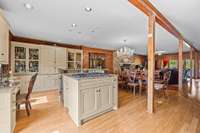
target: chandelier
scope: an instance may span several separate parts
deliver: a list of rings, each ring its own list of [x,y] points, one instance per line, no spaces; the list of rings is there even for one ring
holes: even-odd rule
[[[121,47],[121,48],[117,50],[117,55],[120,56],[133,56],[135,54],[135,50],[126,46],[125,46]]]

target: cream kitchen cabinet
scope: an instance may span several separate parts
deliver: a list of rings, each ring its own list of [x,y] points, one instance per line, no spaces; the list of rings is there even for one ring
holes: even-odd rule
[[[99,92],[99,88],[89,88],[87,89],[81,90],[80,93],[80,103],[81,101],[80,106],[81,104],[80,109],[80,113],[82,118],[86,117],[92,114],[97,113],[99,104],[99,102],[98,104],[100,96]]]
[[[98,104],[99,103],[98,107],[100,111],[102,111],[108,109],[112,107],[114,102],[113,100],[114,100],[113,94],[114,90],[113,91],[114,87],[111,83],[110,85],[101,86],[98,91],[99,93],[99,100]]]
[[[44,91],[53,90],[60,89],[61,85],[61,78],[60,74],[53,74],[45,75],[39,74],[36,79],[33,90],[33,92],[37,92]],[[21,85],[20,89],[21,93],[27,93],[28,89],[28,86],[32,75],[21,75],[19,76],[18,74],[18,76],[21,80]]]
[[[84,89],[80,91],[80,103],[81,101],[80,108],[80,115],[81,119],[86,119],[88,117],[97,113],[99,113],[108,109],[112,108],[112,107],[114,103],[113,92],[113,87],[110,83],[110,85],[101,86],[97,86],[93,88],[88,89]]]
[[[56,73],[59,73],[58,69],[66,69],[66,59],[67,61],[66,54],[66,48],[58,47],[57,46],[55,50],[56,50],[55,56],[56,64],[55,63],[56,69]]]
[[[67,70],[70,71],[78,71],[82,70],[83,64],[83,52],[82,50],[74,49],[67,49]]]
[[[55,66],[56,68],[55,63],[56,63],[55,58],[55,47],[49,46],[42,46],[41,51],[41,73],[44,74],[54,74],[56,69]]]
[[[57,89],[56,80],[57,76],[55,75],[43,75],[43,86],[42,90],[50,90],[59,89],[58,87]]]
[[[61,75],[58,70],[59,68],[64,69],[66,69],[66,59],[67,61],[66,52],[66,48],[53,46],[37,45],[27,43],[15,42],[13,40],[12,44],[11,57],[12,58],[11,62],[12,70],[14,73],[14,75],[20,77],[22,82],[21,87],[21,92],[26,94],[29,83],[31,76],[36,72],[38,72],[38,74],[34,87],[33,91],[43,91],[55,89],[60,89],[61,87]]]
[[[52,74],[59,73],[58,69],[60,68],[62,69],[66,69],[66,49],[64,48],[52,46],[42,46],[41,53],[41,73],[44,74]]]
[[[41,50],[40,52],[41,47],[38,45],[24,43],[18,42],[14,42],[13,40],[11,47],[11,62],[12,70],[15,75],[26,74],[30,74],[41,71],[40,70],[41,59],[40,53],[41,55]]]
[[[113,75],[102,76],[93,77],[95,76],[89,77],[84,77],[82,78],[77,75],[78,76],[71,75],[67,74],[69,75],[63,75],[64,96],[64,107],[68,108],[70,117],[74,121],[77,126],[79,126],[84,122],[90,119],[95,117],[112,110],[116,110],[118,105],[118,91],[117,80],[117,76]]]
[[[8,63],[9,57],[8,59],[9,53],[9,27],[4,18],[1,14],[1,11],[0,14],[0,64],[8,64]]]
[[[0,88],[0,133],[13,133],[14,131],[14,130],[16,123],[16,93],[18,92],[19,88],[18,86],[14,86],[12,87],[8,87]]]

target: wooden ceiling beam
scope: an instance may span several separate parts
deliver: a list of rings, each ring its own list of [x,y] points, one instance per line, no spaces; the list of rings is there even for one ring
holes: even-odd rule
[[[156,22],[160,25],[166,30],[177,38],[180,39],[182,39],[187,43],[193,48],[196,50],[194,51],[198,51],[193,45],[192,43],[188,43],[189,41],[185,38],[183,36],[168,20],[160,11],[159,13],[159,10],[154,7],[153,4],[152,4],[147,0],[129,0],[129,2],[135,6],[144,13],[148,16],[153,13],[156,17]]]

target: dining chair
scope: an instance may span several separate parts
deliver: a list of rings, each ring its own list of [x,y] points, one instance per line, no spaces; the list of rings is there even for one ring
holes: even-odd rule
[[[160,93],[164,93],[163,94],[166,98],[167,94],[166,96],[166,91],[168,87],[169,82],[171,75],[171,71],[166,72],[164,73],[164,77],[163,80],[158,80],[160,81],[156,82],[155,81],[154,88],[158,93],[160,96]]]
[[[118,87],[120,88],[124,88],[125,86],[125,81],[122,75],[119,74],[118,79]]]
[[[131,76],[130,74],[128,77],[128,83],[127,84],[128,88],[132,89],[135,96],[136,92],[136,88],[139,87],[139,82],[136,81],[136,73],[135,73]]]
[[[18,109],[20,109],[20,105],[24,104],[26,109],[27,115],[30,116],[30,110],[32,109],[30,101],[30,96],[32,92],[34,85],[35,82],[37,77],[38,73],[37,73],[33,75],[30,80],[28,87],[28,92],[25,94],[19,94],[17,97],[16,104]]]

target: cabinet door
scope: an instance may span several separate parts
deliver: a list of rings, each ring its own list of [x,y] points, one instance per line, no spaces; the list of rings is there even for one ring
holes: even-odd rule
[[[43,46],[41,52],[41,61],[42,59],[41,64],[41,73],[46,74],[54,74],[55,72],[55,47],[45,46]]]
[[[28,64],[28,68],[29,72],[39,72],[39,66],[40,62],[39,64],[40,56],[39,52],[40,54],[40,49],[37,47],[31,47],[29,48],[28,49],[28,56],[29,54],[28,60],[29,60]]]
[[[56,71],[57,73],[59,68],[64,69],[66,69],[66,49],[65,48],[61,48],[57,47],[56,50]]]
[[[57,89],[61,89],[62,85],[62,77],[59,73],[58,75],[55,75],[55,88]]]
[[[8,54],[9,38],[9,30],[8,26],[5,21],[3,17],[0,15],[0,30],[1,28],[0,33],[0,64],[8,64]]]
[[[91,115],[97,111],[98,107],[98,101],[99,95],[98,90],[100,89],[88,88],[90,89],[85,89],[80,91],[80,113],[82,118],[87,117],[90,115]]]
[[[53,90],[58,89],[56,82],[57,81],[56,78],[57,78],[56,75],[46,75],[48,76],[44,76],[43,79],[44,82],[43,83],[44,85],[43,86],[44,90]]]
[[[26,58],[27,53],[27,49],[22,45],[22,46],[15,45],[12,51],[14,55],[13,54],[14,59],[13,61],[15,62],[12,62],[14,66],[14,73],[26,73],[28,69],[26,65],[26,60],[27,56]]]
[[[100,110],[105,110],[112,107],[113,103],[113,90],[112,86],[103,86],[105,87],[101,87],[100,90],[100,98],[99,105],[100,103],[99,107],[100,105]]]

